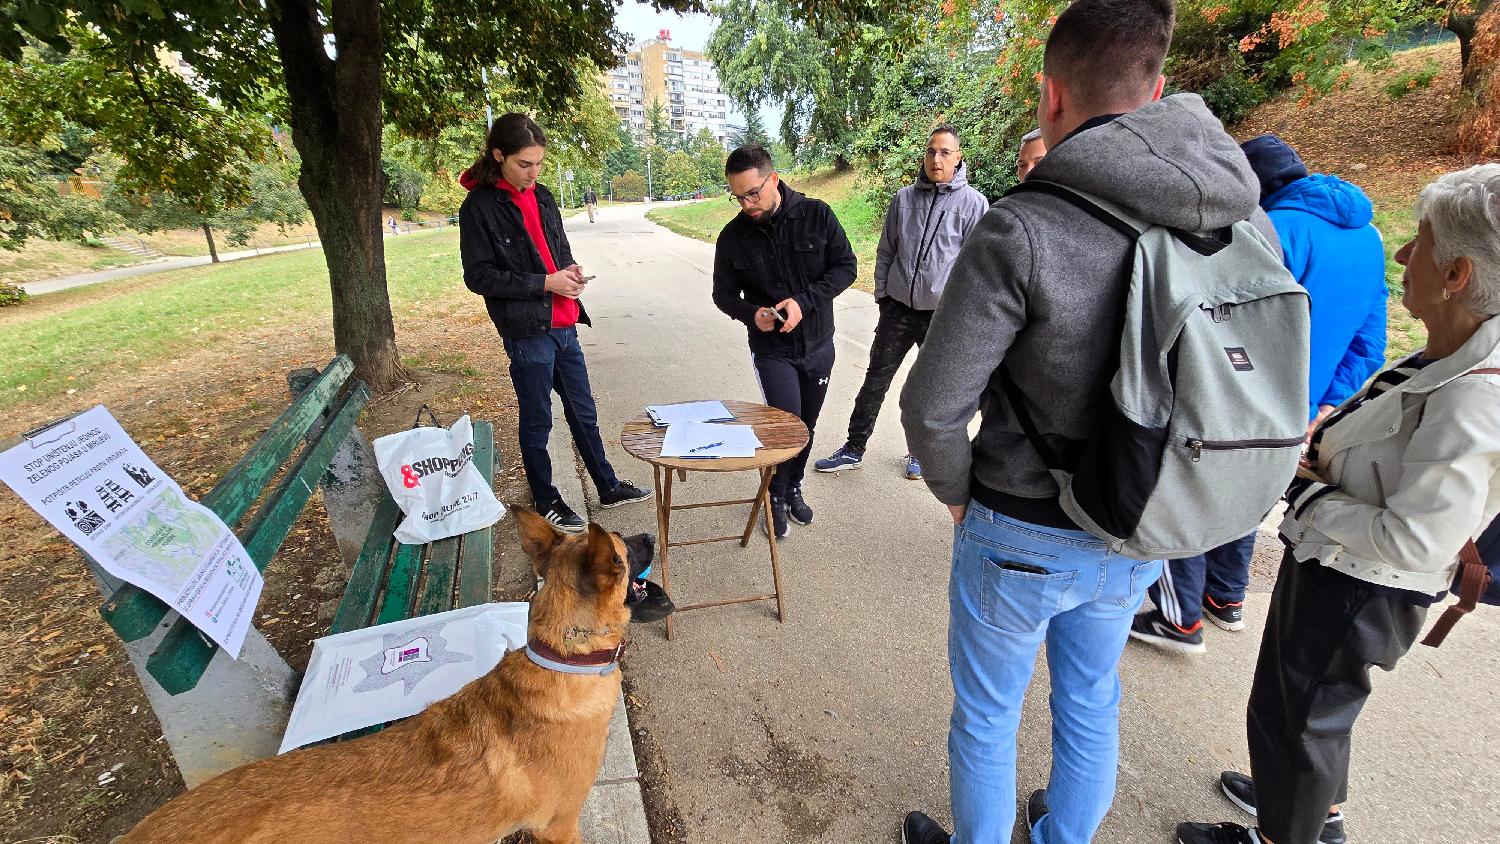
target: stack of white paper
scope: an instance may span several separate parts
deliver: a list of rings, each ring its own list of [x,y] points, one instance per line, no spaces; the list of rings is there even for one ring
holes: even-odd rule
[[[753,457],[756,449],[763,446],[750,425],[731,425],[700,422],[677,422],[669,427],[663,441],[660,454],[665,457],[704,458]]]
[[[664,405],[648,406],[647,411],[656,427],[665,427],[682,422],[709,422],[730,421],[735,418],[721,401],[701,401]]]

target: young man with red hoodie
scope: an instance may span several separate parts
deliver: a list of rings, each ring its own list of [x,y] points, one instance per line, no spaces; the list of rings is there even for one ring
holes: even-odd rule
[[[608,508],[651,498],[650,492],[618,479],[606,456],[576,325],[592,325],[579,297],[587,285],[581,267],[574,262],[559,211],[550,191],[538,182],[547,140],[539,126],[527,116],[511,112],[496,119],[488,134],[484,153],[459,181],[469,192],[459,211],[461,256],[466,287],[485,298],[486,307],[503,340],[518,401],[522,459],[536,510],[559,529],[576,533],[585,529],[584,520],[568,506],[554,485],[547,447],[552,422],[551,393],[555,390],[563,400],[565,416],[575,444],[597,488],[601,506]]]

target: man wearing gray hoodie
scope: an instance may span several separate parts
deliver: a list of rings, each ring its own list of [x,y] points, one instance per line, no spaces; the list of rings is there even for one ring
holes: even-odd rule
[[[866,376],[855,402],[846,443],[829,457],[816,462],[815,470],[827,473],[860,467],[880,409],[896,373],[914,344],[920,347],[959,250],[990,205],[984,195],[969,185],[957,130],[945,123],[932,130],[916,182],[897,191],[887,212],[876,255],[874,278],[879,315]],[[921,479],[920,463],[909,454],[906,459],[906,477]]]
[[[927,484],[956,522],[950,586],[949,662],[955,697],[949,732],[950,788],[956,842],[975,844],[1009,841],[1016,812],[1016,734],[1038,647],[1045,641],[1051,682],[1053,757],[1050,780],[1026,802],[1026,821],[1034,844],[1081,844],[1090,840],[1113,801],[1118,755],[1119,662],[1134,615],[1161,570],[1161,561],[1126,559],[1072,522],[1059,504],[1059,487],[1021,428],[997,371],[1003,362],[1042,438],[1064,459],[1076,459],[1104,402],[1115,370],[1134,253],[1133,239],[1048,192],[1025,192],[1001,198],[980,222],[957,261],[901,398],[902,417],[910,450],[922,461]],[[1253,217],[1258,207],[1259,183],[1239,147],[1196,94],[1162,97],[1162,66],[1176,19],[1173,0],[1076,0],[1058,18],[1045,48],[1038,116],[1049,153],[1027,179],[1056,183],[1121,207],[1138,220],[1204,234]],[[902,830],[905,844],[947,844],[950,835],[922,812],[911,812]],[[980,432],[971,442],[966,428],[980,411]]]

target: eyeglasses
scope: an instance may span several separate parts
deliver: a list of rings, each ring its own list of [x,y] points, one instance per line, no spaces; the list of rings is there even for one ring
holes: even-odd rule
[[[748,202],[749,204],[753,205],[759,202],[762,191],[769,179],[774,173],[774,171],[766,176],[758,186],[742,195],[737,195],[730,192],[727,198],[732,203],[736,205],[743,205]]]
[[[933,158],[948,159],[958,155],[958,151],[946,149],[928,148],[925,153],[927,158]]]

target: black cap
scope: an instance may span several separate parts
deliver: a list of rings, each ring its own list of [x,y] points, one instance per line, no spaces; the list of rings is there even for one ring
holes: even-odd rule
[[[1270,196],[1289,184],[1309,175],[1307,167],[1294,149],[1274,134],[1265,134],[1245,142],[1241,147],[1260,183],[1260,199],[1262,203]]]

